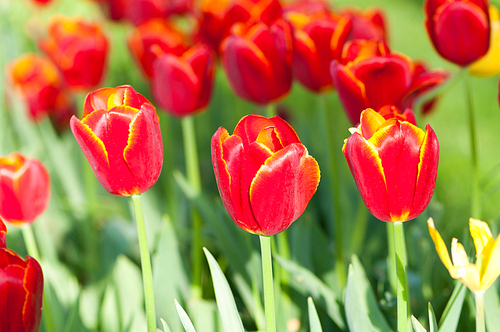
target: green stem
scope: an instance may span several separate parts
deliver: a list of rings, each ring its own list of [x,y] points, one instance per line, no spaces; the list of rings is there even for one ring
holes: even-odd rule
[[[389,283],[393,293],[397,293],[397,283],[396,260],[395,244],[394,231],[394,224],[391,222],[387,222],[386,225],[387,232],[388,252],[387,263],[388,275]]]
[[[272,103],[271,103],[267,105],[266,110],[266,117],[269,118],[276,116],[277,114],[276,104]]]
[[[330,160],[330,176],[333,195],[333,200],[335,224],[336,260],[336,267],[337,277],[343,289],[346,285],[346,276],[343,249],[343,238],[342,219],[340,195],[340,184],[338,174],[338,156],[335,143],[337,142],[336,134],[337,130],[333,127],[336,122],[333,118],[332,113],[326,109],[326,95],[320,95],[318,98],[318,103],[319,113],[321,114],[320,119],[326,127],[325,130],[327,134],[327,153]]]
[[[259,236],[261,245],[262,264],[263,276],[264,300],[265,307],[266,327],[266,332],[276,332],[275,311],[274,295],[273,284],[272,261],[271,252],[271,238],[267,236]]]
[[[27,251],[29,256],[40,262],[40,257],[35,237],[33,232],[32,225],[28,224],[21,228]],[[51,332],[55,331],[53,319],[52,318],[50,302],[46,291],[44,291],[42,300],[44,324],[46,331]],[[48,283],[47,279],[43,282]]]
[[[135,211],[139,243],[141,262],[141,266],[145,298],[146,311],[148,332],[156,332],[156,324],[155,307],[153,285],[152,271],[149,250],[147,242],[147,238],[143,212],[141,199],[141,195],[132,195],[132,199]]]
[[[470,78],[466,67],[463,74],[464,78],[464,84],[466,99],[466,103],[468,112],[469,120],[469,127],[470,139],[472,171],[471,178],[472,182],[471,209],[471,216],[474,218],[481,218],[481,212],[480,191],[479,184],[478,167],[477,144],[477,138],[474,112],[473,105],[472,92],[470,82]]]
[[[201,184],[199,168],[198,154],[196,144],[196,138],[194,126],[194,119],[190,115],[181,119],[183,134],[185,159],[186,163],[187,178],[191,187],[195,190],[198,195],[201,191]],[[202,264],[202,239],[201,234],[202,222],[198,213],[193,208],[192,213],[193,230],[192,249],[192,265],[193,281],[191,287],[191,294],[193,298],[201,298],[202,294],[201,282]]]
[[[476,314],[476,332],[485,332],[485,326],[484,305],[484,292],[479,292],[475,293]]]
[[[406,250],[403,225],[403,222],[394,222],[394,239],[396,258],[397,286],[397,322],[398,332],[406,332],[409,325],[409,290],[407,284],[407,275],[406,277],[407,265]]]

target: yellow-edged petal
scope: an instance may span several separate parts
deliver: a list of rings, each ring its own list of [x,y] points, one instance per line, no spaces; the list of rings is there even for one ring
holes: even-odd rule
[[[500,74],[500,23],[499,12],[496,7],[491,5],[489,8],[490,22],[490,45],[487,53],[481,58],[473,63],[469,66],[469,70],[472,75],[479,76],[492,76]]]
[[[444,242],[442,238],[436,229],[432,218],[429,218],[427,222],[430,235],[435,245],[436,250],[441,260],[447,269],[451,270],[449,269],[452,267],[452,263],[445,243]]]

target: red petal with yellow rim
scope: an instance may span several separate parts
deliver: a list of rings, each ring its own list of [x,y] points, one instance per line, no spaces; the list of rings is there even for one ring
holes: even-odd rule
[[[0,249],[6,247],[6,234],[7,230],[5,225],[1,218],[0,219]]]

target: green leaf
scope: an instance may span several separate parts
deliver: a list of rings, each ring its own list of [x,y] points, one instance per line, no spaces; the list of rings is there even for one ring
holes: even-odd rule
[[[160,320],[162,324],[163,328],[163,332],[171,332],[171,331],[167,323],[161,318],[160,319]]]
[[[428,304],[429,326],[430,326],[430,332],[438,332],[438,326],[433,308],[430,302]]]
[[[224,328],[225,332],[244,332],[243,325],[230,287],[225,277],[216,260],[206,248],[203,248],[207,259],[212,277],[214,288],[217,304]]]
[[[313,332],[323,332],[320,320],[317,312],[312,298],[308,296],[307,304],[308,302],[308,311],[310,327],[310,331]]]
[[[192,323],[187,314],[180,304],[179,304],[177,300],[175,298],[175,304],[178,315],[186,332],[196,332],[196,331]]]
[[[359,260],[356,255],[352,255],[352,262],[349,267],[348,278],[345,294],[345,305],[346,315],[350,331],[378,331],[383,332],[392,331],[379,308],[378,303],[372,291],[364,270]]]
[[[413,315],[411,317],[411,321],[413,329],[414,332],[427,332],[427,331]]]
[[[439,331],[442,332],[456,331],[466,293],[466,289],[465,285],[461,282],[457,281],[453,292],[445,308],[442,316],[440,322]]]
[[[340,329],[345,329],[345,323],[341,313],[340,308],[335,295],[336,293],[330,288],[313,273],[307,269],[290,260],[285,259],[278,255],[274,255],[274,257],[279,264],[292,275],[296,282],[292,283],[291,286],[301,293],[307,295],[311,295],[315,300],[318,303],[324,307],[328,315]]]

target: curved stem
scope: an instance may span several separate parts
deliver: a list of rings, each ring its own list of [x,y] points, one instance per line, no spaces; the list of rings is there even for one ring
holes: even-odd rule
[[[479,292],[475,293],[476,314],[476,332],[485,332],[485,326],[484,305],[484,292]]]
[[[473,105],[472,93],[470,83],[470,78],[467,69],[464,69],[464,84],[466,99],[466,103],[468,111],[469,121],[469,126],[472,170],[471,178],[472,182],[471,209],[471,216],[474,218],[481,218],[481,209],[480,194],[479,183],[478,168],[477,145],[477,138],[474,112]]]
[[[271,238],[268,236],[259,236],[261,245],[262,264],[263,276],[264,300],[265,307],[266,327],[266,332],[276,332],[275,311],[274,295],[273,280],[272,268],[271,245]]]
[[[396,255],[397,288],[397,322],[398,332],[406,332],[409,325],[409,291],[407,283],[407,277],[406,273],[407,269],[407,262],[405,240],[404,235],[403,222],[394,222],[394,244]]]
[[[141,199],[141,195],[132,195],[132,199],[135,211],[139,243],[141,263],[145,300],[147,323],[148,332],[156,332],[156,323],[155,308],[153,284],[151,263],[148,245]]]

